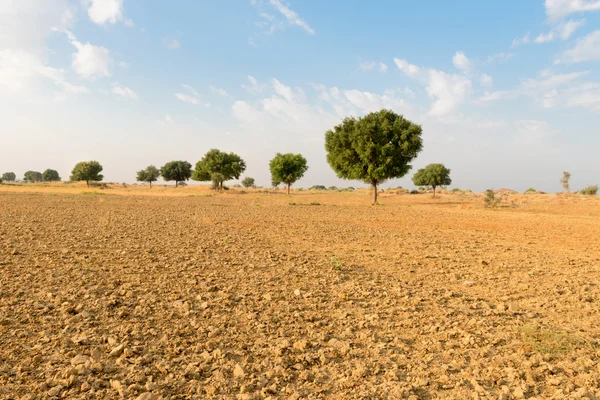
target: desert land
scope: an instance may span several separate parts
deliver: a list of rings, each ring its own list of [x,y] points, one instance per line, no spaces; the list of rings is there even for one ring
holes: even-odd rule
[[[506,194],[498,208],[484,208],[483,195],[470,192],[412,195],[387,190],[380,194],[380,205],[371,207],[368,192],[270,192],[234,189],[219,194],[197,187],[178,188],[130,186],[99,190],[78,184],[32,185],[0,187],[0,399],[337,399],[593,399],[600,395],[600,204],[597,196],[554,194]]]

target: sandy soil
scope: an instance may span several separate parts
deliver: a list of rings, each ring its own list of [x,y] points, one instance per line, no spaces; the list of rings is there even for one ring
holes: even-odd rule
[[[4,187],[0,185],[0,399],[109,399],[113,398],[166,399],[430,399],[595,398],[600,395],[600,200],[581,196],[533,195],[508,195],[500,209],[485,209],[478,194],[430,196],[383,193],[380,207],[368,206],[369,196],[363,193],[297,193],[293,195],[231,192],[214,196],[204,188],[95,190],[82,188]]]

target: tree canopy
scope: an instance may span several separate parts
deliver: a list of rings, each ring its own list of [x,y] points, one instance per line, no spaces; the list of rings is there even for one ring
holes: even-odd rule
[[[15,181],[16,179],[16,174],[13,172],[4,172],[2,176],[2,180],[9,181]]]
[[[407,174],[412,167],[409,163],[415,158],[422,149],[422,127],[389,110],[383,110],[371,113],[359,118],[351,117],[345,118],[340,124],[325,133],[325,146],[328,162],[339,178],[357,180],[371,184],[373,192],[373,204],[377,204],[377,185],[389,179],[402,177]]]
[[[308,169],[307,160],[300,154],[289,153],[285,154],[277,153],[275,157],[269,163],[273,185],[277,186],[281,183],[285,183],[287,186],[287,192],[290,193],[290,186],[295,182],[301,178]]]
[[[245,171],[246,165],[239,155],[232,153],[223,152],[217,149],[210,149],[201,160],[196,163],[194,171],[192,175],[192,180],[203,181],[212,181],[217,183],[216,189],[223,189],[223,182],[233,179],[239,179],[240,175]]]
[[[61,179],[58,172],[56,170],[50,169],[46,169],[42,174],[42,180],[45,181],[60,181]]]
[[[160,172],[162,176],[165,181],[175,181],[177,187],[179,182],[183,182],[189,180],[192,174],[191,167],[192,167],[190,163],[186,161],[172,161],[167,163],[161,168]]]
[[[37,182],[42,181],[42,173],[41,173],[37,171],[30,171],[32,170],[25,172],[23,181]]]
[[[561,185],[562,185],[566,192],[569,192],[570,181],[571,175],[569,172],[565,171],[564,170],[562,178],[560,180]]]
[[[254,187],[255,185],[255,179],[251,177],[245,177],[242,181],[241,183],[243,187],[247,188]]]
[[[144,169],[137,172],[136,180],[141,182],[145,182],[149,183],[151,188],[153,182],[157,181],[160,176],[160,171],[153,165],[149,165]]]
[[[435,193],[436,187],[441,186],[445,186],[449,185],[453,182],[450,177],[450,169],[446,168],[443,164],[430,164],[424,168],[418,170],[414,175],[412,179],[414,184],[417,186],[425,186],[432,187],[433,191],[433,195],[435,198]]]
[[[76,164],[72,171],[70,178],[71,181],[86,181],[88,188],[90,181],[102,181],[104,177],[100,173],[103,169],[102,165],[97,161],[89,161],[85,162],[80,162]]]

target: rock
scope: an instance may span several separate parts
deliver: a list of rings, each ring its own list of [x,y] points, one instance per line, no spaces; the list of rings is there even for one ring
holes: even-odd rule
[[[86,392],[91,389],[91,385],[86,381],[81,384],[80,391],[82,392]]]
[[[87,356],[79,354],[72,358],[70,362],[72,366],[76,366],[81,364],[85,364],[88,360],[90,360],[89,356]]]
[[[242,379],[245,377],[245,373],[242,367],[238,364],[237,363],[233,371],[233,376],[238,379]]]
[[[119,356],[123,353],[124,349],[124,344],[122,344],[112,349],[109,354],[110,357],[117,357]]]
[[[62,385],[58,385],[47,391],[48,396],[52,397],[59,396],[63,389],[63,387]]]
[[[295,296],[301,296],[301,291],[298,289],[297,288],[294,292]]]
[[[159,397],[149,392],[146,392],[139,395],[136,400],[157,400],[158,398]]]
[[[476,283],[475,281],[467,280],[463,282],[463,284],[464,286],[471,287],[475,285]]]
[[[268,293],[266,294],[265,294],[262,296],[265,300],[270,301],[272,300],[272,296]]]

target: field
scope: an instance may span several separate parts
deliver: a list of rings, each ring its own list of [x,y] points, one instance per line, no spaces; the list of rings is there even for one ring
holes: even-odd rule
[[[429,399],[596,398],[600,392],[600,201],[595,197],[555,195],[509,195],[498,209],[484,209],[481,194],[411,195],[381,194],[379,206],[370,206],[368,193],[299,192],[292,194],[231,191],[215,195],[204,188],[119,188],[100,190],[75,185],[35,186],[1,186],[0,196],[0,399],[120,399]]]

